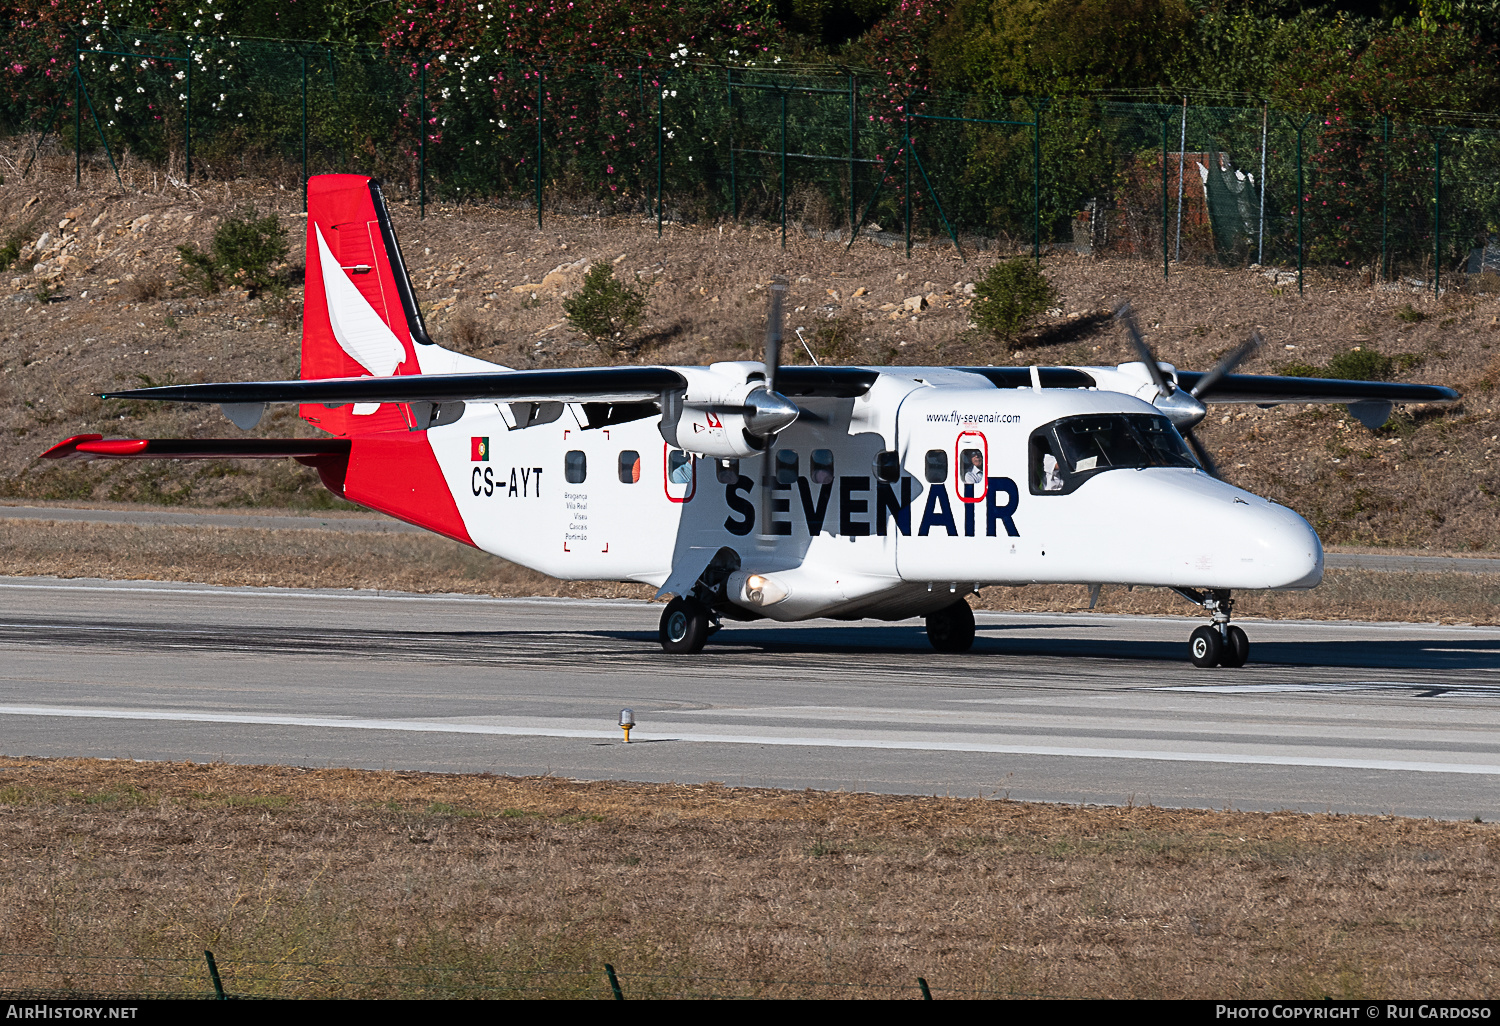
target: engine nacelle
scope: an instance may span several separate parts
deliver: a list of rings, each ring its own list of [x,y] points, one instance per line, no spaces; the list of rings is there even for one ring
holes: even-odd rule
[[[704,409],[685,406],[678,421],[676,434],[678,446],[688,452],[715,459],[735,459],[746,458],[759,454],[766,446],[747,431],[747,417],[744,413],[716,412],[712,408]]]
[[[796,421],[801,412],[794,402],[779,394],[769,391],[762,380],[752,379],[731,386],[720,393],[706,396],[690,394],[680,397],[664,396],[661,432],[668,443],[691,453],[714,459],[739,459],[759,455],[776,434]]]

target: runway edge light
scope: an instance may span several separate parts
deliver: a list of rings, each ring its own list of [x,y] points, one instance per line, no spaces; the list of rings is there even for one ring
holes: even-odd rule
[[[630,743],[630,731],[636,724],[633,710],[629,708],[625,708],[621,710],[619,718],[619,726],[624,730],[624,743]]]

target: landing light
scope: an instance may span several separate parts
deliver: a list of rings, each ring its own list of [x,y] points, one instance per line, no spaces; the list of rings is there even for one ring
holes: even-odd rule
[[[742,593],[745,601],[755,606],[768,606],[773,605],[787,598],[791,592],[786,586],[773,578],[764,575],[752,573],[743,579]],[[731,576],[731,587],[734,582],[734,576]]]
[[[765,586],[768,582],[766,578],[758,574],[748,577],[746,584],[746,598],[759,605],[764,599]]]

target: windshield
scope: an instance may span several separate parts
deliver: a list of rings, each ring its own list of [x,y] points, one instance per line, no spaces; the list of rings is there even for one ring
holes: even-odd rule
[[[1197,464],[1181,436],[1164,416],[1147,414],[1095,414],[1064,418],[1038,430],[1032,435],[1033,491],[1069,492],[1094,473],[1111,469],[1161,467],[1197,468]]]
[[[1197,466],[1183,440],[1165,417],[1145,414],[1105,414],[1069,418],[1055,423],[1056,436],[1062,448],[1062,460],[1073,473],[1102,468],[1193,467]]]

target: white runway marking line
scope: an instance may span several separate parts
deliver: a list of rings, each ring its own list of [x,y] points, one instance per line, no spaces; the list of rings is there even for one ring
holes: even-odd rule
[[[675,733],[660,738],[638,734],[638,741],[676,741],[717,744],[957,752],[1105,759],[1353,769],[1500,776],[1500,765],[1181,752],[1053,746],[1015,745],[864,738],[796,737]],[[407,720],[381,720],[346,717],[313,717],[247,714],[29,706],[0,706],[0,715],[36,717],[83,718],[375,730],[428,733],[456,733],[497,736],[520,736],[618,740],[619,734],[613,729],[534,727]]]
[[[1308,694],[1329,693],[1355,693],[1379,691],[1401,691],[1438,692],[1439,696],[1464,697],[1500,697],[1500,685],[1476,684],[1445,684],[1440,679],[1429,682],[1381,681],[1279,683],[1224,685],[1176,685],[1143,687],[1135,690],[1167,692],[1184,692],[1200,694],[1243,695],[1300,693]]]

